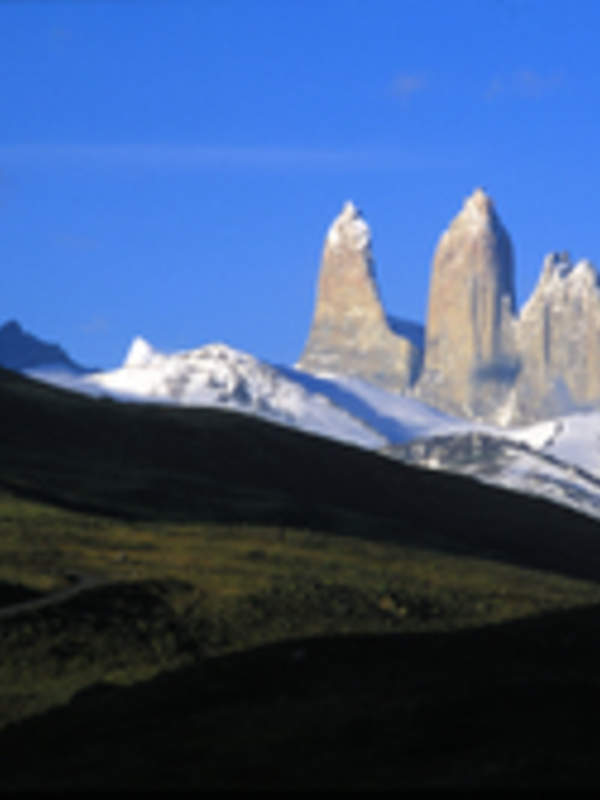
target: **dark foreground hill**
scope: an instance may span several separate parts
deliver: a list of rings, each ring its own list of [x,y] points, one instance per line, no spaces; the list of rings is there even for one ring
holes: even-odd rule
[[[0,734],[4,764],[0,785],[5,789],[120,789],[341,790],[421,788],[582,788],[600,785],[597,755],[600,739],[598,730],[600,646],[596,635],[598,606],[584,611],[482,630],[437,634],[321,638],[284,643],[222,657],[128,688],[99,684],[75,697],[70,705]]]
[[[0,382],[0,746],[3,757],[1,789],[126,788],[336,789],[422,787],[598,785],[596,721],[599,693],[600,529],[595,521],[548,503],[490,488],[466,479],[418,470],[373,454],[232,413],[119,404],[76,396],[2,372]]]

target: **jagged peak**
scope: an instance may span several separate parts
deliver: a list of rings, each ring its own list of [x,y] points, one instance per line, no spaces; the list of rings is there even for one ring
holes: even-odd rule
[[[567,278],[570,294],[590,296],[595,292],[597,293],[600,287],[600,278],[597,269],[589,259],[580,259],[573,267]]]
[[[326,245],[335,248],[346,248],[366,254],[370,254],[371,234],[370,229],[359,210],[349,199],[344,205],[341,212],[331,225],[327,234]]]
[[[9,333],[23,333],[23,329],[19,322],[13,319],[9,320],[0,327],[0,332]]]
[[[440,244],[449,237],[462,236],[466,233],[479,237],[482,233],[491,231],[507,235],[497,214],[493,201],[483,188],[477,187],[464,201],[461,209],[451,222],[440,238]]]
[[[466,198],[463,204],[464,209],[470,211],[471,213],[490,214],[494,211],[494,206],[491,198],[482,187],[477,187],[470,196]]]
[[[565,285],[573,286],[583,284],[587,286],[593,286],[599,283],[598,271],[592,262],[588,259],[581,259],[573,264],[567,251],[550,253],[544,259],[542,272],[540,280],[540,284],[546,288],[557,287]]]
[[[581,259],[573,264],[567,251],[549,253],[544,259],[542,271],[538,283],[521,311],[521,318],[527,317],[529,312],[533,309],[540,300],[545,303],[560,303],[567,302],[569,297],[580,296],[589,296],[592,291],[600,289],[600,277],[594,264],[588,259]]]
[[[260,363],[255,357],[243,351],[238,350],[222,342],[210,343],[199,347],[168,354],[155,349],[147,340],[140,336],[136,336],[130,346],[121,368],[151,368],[179,363],[192,363],[211,362],[225,366],[235,366]]]
[[[546,255],[543,262],[542,276],[548,279],[554,275],[558,275],[561,279],[565,277],[571,272],[573,266],[568,251],[562,251],[560,252],[553,252]]]
[[[123,367],[127,368],[147,366],[157,354],[157,351],[151,346],[147,340],[140,336],[136,336],[131,343],[124,362]]]
[[[575,265],[572,271],[572,276],[573,280],[583,280],[588,281],[592,280],[596,284],[598,284],[599,280],[598,272],[594,264],[588,259],[585,258],[578,261]]]
[[[222,342],[213,342],[196,349],[183,352],[177,355],[184,357],[218,361],[223,363],[234,364],[248,363],[259,364],[259,360],[250,354],[232,347]]]
[[[483,188],[478,187],[464,200],[462,210],[454,221],[462,224],[466,223],[471,227],[477,228],[496,225],[498,221],[493,202],[490,196],[485,192]]]
[[[462,234],[465,230],[469,230],[476,234],[486,230],[496,230],[502,228],[491,197],[481,188],[477,189],[463,201],[462,208],[452,221],[447,231],[456,231]]]
[[[353,202],[352,200],[348,200],[344,203],[340,217],[346,217],[352,219],[360,216],[360,211]]]

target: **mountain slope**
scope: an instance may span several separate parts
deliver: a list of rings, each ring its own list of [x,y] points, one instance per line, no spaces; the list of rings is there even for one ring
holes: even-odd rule
[[[32,376],[97,397],[107,396],[120,400],[236,410],[292,427],[372,449],[415,443],[396,450],[395,455],[414,464],[458,472],[514,490],[539,495],[598,516],[600,511],[600,452],[591,443],[600,437],[600,415],[590,412],[518,429],[504,429],[451,417],[417,400],[387,391],[361,379],[348,377],[317,377],[297,369],[270,366],[248,355],[219,343],[170,355],[160,353],[138,336],[132,344],[122,367],[114,371],[83,376],[67,376],[42,370],[29,371]],[[489,448],[503,452],[502,468],[489,469]],[[484,435],[488,452],[487,456],[475,444]],[[520,442],[529,446],[526,454]]]
[[[82,389],[100,389],[117,397],[193,406],[230,408],[311,432],[369,447],[381,446],[383,439],[356,417],[349,414],[341,407],[333,404],[322,394],[307,391],[296,381],[287,379],[281,372],[247,354],[220,344],[212,344],[196,349],[168,355],[158,352],[138,336],[132,344],[122,367],[114,371],[92,374],[80,383]]]
[[[600,477],[600,411],[589,411],[567,415],[521,428],[514,428],[506,431],[506,435],[515,441],[525,443],[534,449],[554,457]]]
[[[223,344],[211,344],[196,349],[170,354],[161,353],[140,337],[135,338],[121,367],[112,371],[95,373],[79,378],[36,369],[26,373],[32,377],[95,397],[108,396],[120,400],[203,407],[228,408],[360,446],[376,448],[388,442],[407,441],[418,436],[472,428],[472,423],[450,417],[415,399],[384,390],[362,379],[336,376],[317,377],[301,370],[279,365],[273,366]]]
[[[128,788],[286,789],[377,788],[598,782],[594,717],[600,656],[597,633],[600,531],[597,523],[555,505],[495,489],[462,477],[405,466],[386,457],[231,411],[117,402],[70,393],[0,369],[0,413],[6,422],[0,442],[0,596],[15,597],[14,575],[37,592],[58,587],[58,598],[1,613],[0,710],[4,719],[21,720],[0,732],[5,763],[0,780],[1,789]],[[86,514],[59,505],[86,508]]]
[[[387,446],[383,452],[406,463],[467,475],[487,483],[524,493],[543,497],[596,517],[600,516],[600,478],[574,465],[543,451],[536,451],[526,443],[504,436],[477,431],[418,439],[405,444]]]
[[[0,372],[0,414],[11,422],[0,443],[0,483],[33,496],[73,506],[140,518],[253,521],[308,525],[359,535],[391,537],[404,542],[488,555],[524,565],[552,569],[583,577],[600,577],[600,540],[597,523],[552,504],[481,485],[461,477],[407,467],[388,458],[232,412],[117,403],[87,398],[28,380],[11,372]]]
[[[79,375],[85,373],[86,369],[73,362],[62,348],[55,344],[50,344],[28,333],[15,321],[9,321],[0,327],[0,366],[8,369],[19,370],[33,369],[43,367],[49,372],[62,372],[68,374]]]

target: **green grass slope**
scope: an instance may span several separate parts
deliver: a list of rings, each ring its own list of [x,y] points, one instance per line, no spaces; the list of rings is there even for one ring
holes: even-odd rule
[[[0,727],[70,700],[74,693],[99,681],[129,684],[181,666],[270,643],[307,637],[375,633],[447,632],[600,603],[600,586],[594,583],[481,558],[394,542],[267,525],[130,521],[62,509],[0,492],[0,600]]]

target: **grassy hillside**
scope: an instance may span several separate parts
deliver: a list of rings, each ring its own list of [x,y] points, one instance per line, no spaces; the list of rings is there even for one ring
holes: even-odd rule
[[[409,468],[379,456],[232,413],[116,404],[73,395],[0,373],[0,722],[0,747],[6,758],[0,781],[2,789],[85,787],[316,788],[479,785],[596,782],[595,739],[579,735],[578,720],[594,716],[600,660],[596,633],[600,593],[600,530],[596,522],[550,504],[501,491],[463,479]]]
[[[359,633],[450,631],[600,602],[600,585],[545,572],[529,570],[495,561],[393,543],[280,527],[238,524],[134,522],[64,510],[4,493],[0,500],[0,725],[69,700],[75,691],[101,680],[127,684],[194,661],[273,642],[308,636]]]

